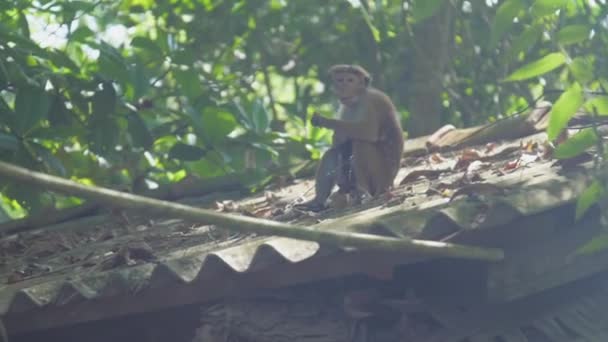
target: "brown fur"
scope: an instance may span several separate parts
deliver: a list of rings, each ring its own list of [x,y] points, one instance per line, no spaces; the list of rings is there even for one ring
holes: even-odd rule
[[[398,171],[404,143],[401,127],[396,109],[389,97],[379,90],[372,88],[365,88],[359,99],[357,106],[363,106],[363,108],[352,108],[351,110],[363,109],[361,117],[352,121],[348,120],[319,118],[319,125],[334,130],[335,134],[346,140],[352,141],[352,148],[354,177],[358,187],[374,196],[387,191],[392,185]]]
[[[389,190],[393,183],[399,168],[404,141],[397,111],[389,97],[381,91],[370,87],[371,77],[363,67],[351,65],[337,65],[329,68],[329,75],[332,81],[332,90],[341,103],[338,119],[331,119],[315,114],[310,122],[314,125],[328,128],[334,130],[333,145],[323,156],[316,174],[316,195],[314,199],[301,205],[311,210],[319,210],[325,207],[325,203],[333,188],[337,183],[342,194],[349,193],[357,197],[363,191],[375,196]]]

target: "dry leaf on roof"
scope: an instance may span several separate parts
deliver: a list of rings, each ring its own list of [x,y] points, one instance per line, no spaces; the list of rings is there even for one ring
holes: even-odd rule
[[[500,195],[504,195],[506,191],[504,187],[489,183],[477,183],[464,186],[455,192],[450,198],[450,202],[460,195],[465,195],[469,196],[473,195],[475,196],[482,195],[486,196],[488,195],[493,196]]]
[[[504,166],[504,170],[507,171],[511,171],[515,170],[520,167],[521,163],[521,159],[519,157],[518,159],[510,161],[507,162]]]
[[[434,170],[415,170],[406,175],[400,182],[399,185],[403,185],[407,183],[415,180],[421,177],[431,180],[437,179],[438,178],[440,174],[451,171],[448,169],[436,169]]]

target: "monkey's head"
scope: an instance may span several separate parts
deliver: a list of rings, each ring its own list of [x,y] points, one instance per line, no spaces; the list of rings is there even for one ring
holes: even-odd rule
[[[364,68],[357,65],[340,65],[334,65],[327,71],[332,81],[332,89],[334,93],[344,105],[351,105],[355,103],[371,82],[371,77],[367,71]]]

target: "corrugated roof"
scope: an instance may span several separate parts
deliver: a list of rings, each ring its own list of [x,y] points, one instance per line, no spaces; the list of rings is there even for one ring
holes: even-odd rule
[[[53,228],[0,240],[4,260],[0,278],[5,285],[0,286],[0,314],[9,316],[49,307],[55,308],[83,302],[139,293],[143,291],[193,283],[200,279],[229,277],[233,275],[261,272],[281,278],[272,270],[279,266],[299,265],[316,258],[330,259],[350,251],[321,246],[317,243],[284,238],[231,235],[208,227],[173,219],[147,217],[141,213],[114,214],[82,218],[69,223],[69,230],[62,223]],[[329,211],[320,215],[277,215],[273,218],[305,225],[313,225],[319,229],[339,229],[404,237],[444,240],[448,241],[462,232],[472,232],[502,225],[522,217],[549,210],[572,201],[584,188],[589,163],[570,167],[554,166],[555,160],[542,159],[542,144],[547,138],[542,134],[471,150],[464,150],[404,159],[404,165],[397,178],[397,183],[415,171],[424,176],[428,170],[445,170],[438,179],[416,178],[398,186],[389,198],[383,197],[352,208]],[[271,215],[271,208],[282,208],[283,204],[292,202],[313,184],[308,180],[277,190],[272,197],[263,195],[231,202],[235,206],[260,215]],[[415,262],[420,257],[400,258],[399,263]],[[117,256],[126,251],[132,254],[121,263]],[[463,195],[450,200],[455,191],[468,188]],[[139,250],[149,251],[153,256],[136,256]],[[289,280],[277,280],[277,284],[288,284]],[[491,184],[485,187],[470,184]]]

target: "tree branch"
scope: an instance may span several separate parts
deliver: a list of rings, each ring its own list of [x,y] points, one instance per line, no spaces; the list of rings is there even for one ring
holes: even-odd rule
[[[504,252],[500,249],[468,246],[436,241],[420,240],[405,238],[396,238],[367,234],[312,229],[295,225],[274,221],[218,212],[211,210],[139,196],[99,187],[88,186],[72,181],[38,172],[32,171],[0,161],[0,175],[32,185],[93,200],[109,206],[145,210],[160,215],[168,215],[185,219],[200,221],[243,233],[255,233],[265,235],[274,235],[317,242],[342,247],[354,247],[363,249],[389,252],[410,253],[416,253],[422,256],[458,258],[493,261],[498,261],[504,259]]]

